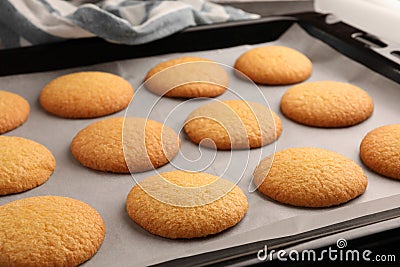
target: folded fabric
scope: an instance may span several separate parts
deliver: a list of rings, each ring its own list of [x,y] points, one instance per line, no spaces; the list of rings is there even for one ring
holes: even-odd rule
[[[75,1],[47,0],[0,0],[0,48],[9,48],[55,42],[73,38],[81,38],[97,36],[112,42],[127,44],[141,44],[165,37],[190,26],[209,24],[229,21],[259,18],[258,15],[247,13],[241,10],[228,6],[224,6],[202,0],[154,1],[110,0],[79,4]]]

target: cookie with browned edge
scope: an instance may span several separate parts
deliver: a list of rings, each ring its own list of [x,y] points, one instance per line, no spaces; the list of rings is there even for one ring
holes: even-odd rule
[[[392,124],[379,127],[369,132],[363,139],[360,146],[360,156],[365,165],[375,172],[391,178],[400,179],[400,124]]]
[[[272,85],[281,85],[297,83],[305,80],[312,74],[312,63],[305,55],[291,48],[283,46],[264,46],[251,49],[240,56],[235,63],[235,68],[256,83]]]
[[[52,153],[44,146],[34,141],[20,137],[6,136],[0,136],[0,146],[1,150],[0,155],[0,195],[12,194],[22,192],[38,186],[46,182],[53,172],[56,166],[56,162]]]
[[[265,106],[255,102],[240,100],[225,100],[223,101],[216,101],[205,105],[193,111],[187,118],[184,127],[185,131],[191,140],[195,143],[210,147],[215,147],[222,150],[234,149],[257,148],[274,142],[280,135],[282,131],[282,126],[280,118],[271,110]]]
[[[73,139],[71,146],[71,151],[74,156],[82,165],[95,170],[119,173],[139,172],[156,168],[166,164],[178,153],[180,146],[180,141],[176,132],[167,126],[155,121],[143,118],[129,117],[126,118],[119,117],[105,119],[94,123],[81,130]]]
[[[372,99],[367,92],[356,86],[347,83],[330,81],[320,81],[316,82],[309,82],[296,85],[288,89],[282,98],[280,104],[282,113],[290,119],[299,123],[311,126],[322,127],[343,127],[355,125],[365,120],[371,116],[374,108],[374,104]]]
[[[61,117],[70,118],[90,118],[104,116],[120,111],[128,106],[133,96],[134,90],[128,81],[119,76],[110,73],[90,71],[88,72],[77,72],[61,76],[51,81],[42,89],[39,99],[42,107],[48,112]]]
[[[335,152],[319,148],[302,147],[300,148],[291,148],[279,151],[274,154],[267,157],[260,162],[254,172],[254,181],[259,191],[266,195],[272,199],[282,203],[296,206],[311,207],[327,207],[341,204],[349,201],[364,193],[368,183],[367,178],[362,168],[349,158]]]
[[[245,216],[248,208],[248,204],[247,199],[241,189],[231,182],[225,179],[205,173],[184,171],[170,171],[146,178],[133,187],[127,197],[126,204],[126,209],[129,215],[135,222],[148,231],[156,235],[173,239],[180,238],[193,238],[206,236],[218,233],[235,225]]]
[[[29,104],[25,99],[18,95],[7,91],[0,90],[0,134],[7,132],[16,128],[23,124],[28,118],[30,112],[30,108]]]
[[[77,266],[91,258],[99,249],[103,241],[105,234],[105,228],[103,220],[98,212],[86,203],[70,198],[58,196],[37,196],[14,201],[0,206],[0,266],[4,267],[13,266],[63,266],[68,267]]]
[[[226,71],[217,63],[208,59],[196,57],[179,57],[162,62],[155,66],[147,73],[145,85],[147,89],[154,93],[162,96],[187,98],[202,97],[214,97],[223,94],[226,90],[229,80]]]

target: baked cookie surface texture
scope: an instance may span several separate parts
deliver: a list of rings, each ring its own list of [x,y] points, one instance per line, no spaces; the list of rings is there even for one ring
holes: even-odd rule
[[[156,235],[173,239],[180,238],[193,238],[206,236],[218,233],[235,225],[245,216],[248,208],[248,204],[247,199],[241,189],[231,182],[225,179],[205,173],[182,171],[172,171],[145,178],[132,188],[127,197],[126,204],[126,209],[131,219],[148,231]]]
[[[311,207],[327,207],[341,204],[350,201],[365,192],[368,183],[367,178],[361,167],[357,165],[354,161],[338,153],[319,148],[302,147],[300,148],[291,148],[279,151],[274,154],[267,157],[260,162],[254,172],[254,181],[259,191],[272,199],[282,203],[296,206]]]
[[[375,172],[391,178],[400,179],[400,124],[393,124],[379,127],[369,132],[363,139],[360,146],[360,156],[365,165]]]
[[[35,267],[48,266],[77,266],[91,258],[99,249],[103,241],[105,234],[105,228],[103,220],[97,211],[87,204],[77,200],[65,197],[55,196],[39,196],[14,201],[0,206],[0,266],[4,267],[13,266]]]
[[[187,98],[204,97],[214,97],[222,94],[226,91],[229,81],[228,75],[221,65],[208,59],[196,57],[181,57],[162,62],[157,65],[148,72],[146,76],[146,80],[145,84],[147,89],[154,93],[162,96]]]
[[[0,90],[0,134],[7,132],[16,128],[23,124],[28,118],[30,112],[30,108],[29,104],[25,99],[18,95],[7,91]]]
[[[93,118],[108,115],[120,111],[128,106],[133,96],[134,91],[130,83],[121,77],[110,73],[93,71],[91,72],[80,72],[64,75],[57,78],[48,83],[42,90],[39,98],[41,106],[48,112],[60,117],[71,118]]]
[[[330,81],[321,81],[317,82],[309,82],[296,85],[288,89],[281,99],[281,112],[290,119],[299,123],[311,126],[320,127],[343,127],[355,125],[369,118],[373,114],[374,104],[372,98],[363,90],[356,86],[346,83]]]
[[[185,122],[184,129],[188,136],[194,143],[203,145],[209,147],[215,147],[220,150],[253,148],[260,147],[271,143],[278,139],[282,131],[282,126],[280,118],[270,109],[258,103],[240,100],[226,100],[222,101],[217,101],[204,105],[190,113]]]
[[[47,181],[53,172],[56,166],[56,162],[54,156],[47,148],[40,144],[31,140],[19,137],[9,136],[0,136],[0,146],[1,150],[0,155],[0,195],[3,195],[22,192],[31,189],[40,185]]]
[[[312,74],[312,63],[305,55],[291,48],[282,46],[263,46],[261,47],[253,48],[241,55],[235,62],[235,68],[255,82],[260,84],[277,85],[281,85],[297,83],[305,80]]]
[[[176,132],[167,126],[155,121],[142,118],[130,117],[124,118],[119,117],[105,119],[94,123],[81,130],[73,139],[71,146],[71,151],[74,156],[82,165],[95,170],[118,173],[139,172],[159,167],[167,163],[178,153],[180,146],[180,141]]]

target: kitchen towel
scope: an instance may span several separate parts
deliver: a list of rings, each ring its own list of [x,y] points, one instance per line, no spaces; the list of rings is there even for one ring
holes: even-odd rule
[[[124,44],[141,44],[165,37],[190,26],[210,24],[236,20],[255,19],[260,17],[229,6],[224,6],[203,0],[149,1],[116,0],[94,1],[77,0],[73,1],[51,0],[0,0],[0,48],[10,48],[56,42],[73,38],[81,38],[97,36],[112,42]]]

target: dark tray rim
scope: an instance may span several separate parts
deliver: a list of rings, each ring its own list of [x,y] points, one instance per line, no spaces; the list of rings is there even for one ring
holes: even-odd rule
[[[231,47],[246,44],[256,44],[277,40],[292,24],[297,23],[310,35],[324,42],[342,54],[366,66],[376,72],[400,84],[400,65],[372,49],[367,45],[354,38],[355,34],[367,34],[360,30],[342,22],[331,24],[326,23],[326,15],[315,12],[305,12],[258,19],[193,27],[159,40],[139,45],[126,45],[111,43],[96,37],[91,38],[73,39],[61,42],[27,47],[7,49],[0,50],[0,76],[46,71],[93,65],[100,63],[172,53],[200,51]]]

